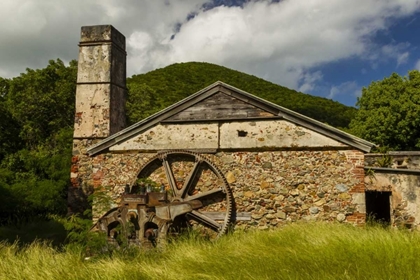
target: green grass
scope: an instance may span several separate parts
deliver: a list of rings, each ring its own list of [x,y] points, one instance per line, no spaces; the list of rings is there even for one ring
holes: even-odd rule
[[[380,227],[357,228],[340,224],[325,224],[321,223],[309,224],[301,223],[287,226],[279,230],[269,231],[238,232],[212,243],[203,241],[196,238],[187,238],[174,242],[161,251],[133,252],[122,252],[110,256],[85,260],[82,249],[74,246],[68,246],[60,250],[39,242],[22,247],[15,244],[0,243],[0,279],[180,279],[382,279],[418,279],[420,274],[418,262],[420,258],[420,233],[398,230],[391,230]]]

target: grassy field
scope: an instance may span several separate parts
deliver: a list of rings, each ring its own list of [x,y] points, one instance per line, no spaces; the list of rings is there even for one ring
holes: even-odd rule
[[[0,279],[180,279],[394,279],[419,279],[420,275],[420,234],[416,232],[391,230],[378,227],[359,228],[338,224],[325,224],[321,223],[307,224],[303,223],[290,225],[274,231],[236,232],[213,243],[191,238],[176,241],[160,251],[134,252],[123,252],[105,257],[85,259],[83,250],[76,246],[69,246],[59,249],[40,242],[35,242],[22,247],[15,244],[0,243]]]

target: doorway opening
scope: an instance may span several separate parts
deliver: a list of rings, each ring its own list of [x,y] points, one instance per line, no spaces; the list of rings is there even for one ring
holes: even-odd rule
[[[387,191],[366,191],[365,194],[366,202],[366,206],[367,222],[371,222],[378,223],[385,225],[390,225],[391,221],[391,206],[390,204],[391,192]]]

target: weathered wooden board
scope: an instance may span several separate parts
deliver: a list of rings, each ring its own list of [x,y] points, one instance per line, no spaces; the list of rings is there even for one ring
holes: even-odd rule
[[[274,116],[272,113],[268,112],[243,101],[223,93],[219,92],[184,110],[174,115],[165,121],[194,120],[204,120],[227,119],[233,119],[253,117],[269,117]]]

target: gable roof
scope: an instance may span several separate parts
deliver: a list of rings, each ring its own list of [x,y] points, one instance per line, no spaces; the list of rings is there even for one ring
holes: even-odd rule
[[[194,113],[188,114],[193,116],[189,118],[182,117],[180,114],[190,108],[217,94],[222,93],[243,103],[243,104],[253,106],[256,110],[256,116],[229,115],[228,120],[239,120],[256,118],[259,119],[265,118],[276,119],[283,119],[331,138],[365,152],[369,152],[375,144],[347,133],[328,125],[293,111],[265,100],[256,96],[241,90],[222,82],[218,81],[190,96],[116,133],[106,138],[86,150],[90,155],[94,155],[114,145],[129,139],[160,123],[186,122],[191,121],[197,122],[202,121],[226,120],[226,118],[220,118],[216,115],[205,116],[198,119],[194,117]]]

